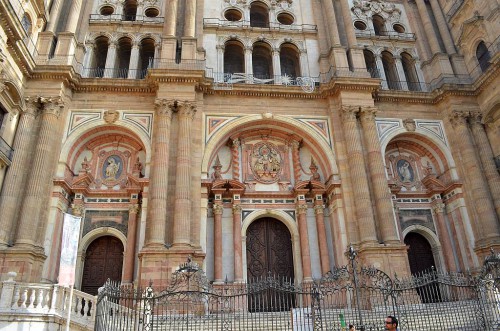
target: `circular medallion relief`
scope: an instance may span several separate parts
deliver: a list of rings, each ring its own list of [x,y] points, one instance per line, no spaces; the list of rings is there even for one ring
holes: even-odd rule
[[[110,182],[118,180],[120,178],[123,168],[123,163],[121,158],[117,155],[110,155],[104,162],[102,168],[102,175],[105,180],[105,181]]]
[[[273,183],[279,180],[282,170],[282,163],[283,159],[277,147],[271,143],[267,142],[262,142],[254,145],[252,151],[250,162],[251,169],[257,181],[263,183]]]

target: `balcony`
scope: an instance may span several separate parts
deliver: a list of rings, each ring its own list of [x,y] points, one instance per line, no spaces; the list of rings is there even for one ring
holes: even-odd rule
[[[396,40],[409,41],[414,41],[416,40],[415,35],[414,33],[401,33],[394,31],[380,31],[377,35],[374,30],[368,29],[366,30],[355,30],[355,33],[357,37],[362,38],[366,38],[371,39],[375,38],[380,39]]]
[[[255,27],[251,26],[250,21],[243,20],[235,21],[222,20],[217,18],[204,18],[203,23],[204,28],[229,29],[248,29],[258,31],[281,31],[286,32],[309,33],[317,33],[317,26],[309,24],[292,24],[288,25],[272,22],[269,25],[269,27]]]
[[[162,17],[151,17],[139,15],[129,16],[118,14],[105,15],[95,14],[90,14],[90,23],[100,23],[104,22],[111,23],[133,24],[137,23],[152,24],[163,24],[165,19]]]
[[[6,143],[4,139],[0,137],[0,168],[2,168],[6,166],[10,166],[10,165],[12,161],[13,154],[13,150],[11,146]]]

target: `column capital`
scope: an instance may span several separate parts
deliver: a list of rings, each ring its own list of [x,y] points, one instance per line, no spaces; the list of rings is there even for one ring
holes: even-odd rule
[[[214,216],[215,215],[222,215],[224,207],[220,204],[214,204],[212,209],[213,209]]]
[[[341,108],[341,118],[342,122],[356,121],[356,119],[357,115],[360,110],[360,107],[356,106],[347,105],[343,105]]]
[[[441,214],[445,211],[446,205],[440,201],[432,206],[433,212],[436,214]]]
[[[476,124],[482,125],[483,123],[483,115],[481,111],[475,110],[476,111],[471,111],[470,114],[469,120],[472,126],[473,125],[478,125]]]
[[[173,100],[169,100],[159,98],[155,100],[155,105],[158,115],[167,115],[165,116],[171,117],[173,112],[175,109],[175,101]]]
[[[29,96],[24,99],[26,105],[23,109],[23,115],[29,115],[35,117],[39,114],[40,110],[40,97],[38,96]]]
[[[129,214],[136,214],[138,213],[140,208],[138,204],[131,204],[129,207]]]
[[[308,208],[309,207],[305,204],[300,204],[296,206],[296,210],[297,214],[305,214],[307,212]]]
[[[62,112],[64,108],[64,102],[60,96],[56,96],[58,97],[40,97],[40,103],[43,107],[42,111],[45,113],[54,115],[58,118]]]
[[[314,206],[314,211],[316,215],[319,214],[323,214],[324,212],[324,206],[321,204],[317,205]]]
[[[241,146],[241,142],[240,140],[236,138],[237,139],[232,139],[231,142],[231,146],[232,148],[236,148],[236,149],[240,147]]]
[[[178,113],[180,117],[186,117],[192,119],[193,119],[194,116],[197,110],[196,105],[195,103],[188,101],[176,101],[176,108]]]
[[[465,127],[467,126],[467,119],[470,115],[469,112],[460,111],[454,110],[449,113],[448,117],[450,122],[455,129],[462,126]]]
[[[241,205],[237,204],[234,204],[232,207],[233,214],[237,214],[241,213],[242,209]]]
[[[289,142],[289,143],[291,147],[295,150],[299,150],[301,145],[301,142],[295,139],[294,139]]]
[[[367,106],[369,107],[360,107],[360,112],[359,112],[361,120],[368,121],[374,121],[378,110],[376,107]]]
[[[73,214],[74,215],[80,217],[82,217],[84,213],[85,209],[85,206],[82,204],[72,204],[71,206]]]

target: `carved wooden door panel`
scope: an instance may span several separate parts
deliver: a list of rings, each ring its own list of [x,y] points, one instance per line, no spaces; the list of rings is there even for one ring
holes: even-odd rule
[[[249,283],[255,283],[261,281],[270,275],[283,281],[289,281],[293,283],[294,274],[291,236],[286,226],[281,222],[271,218],[263,218],[252,223],[247,230],[246,248],[247,254],[247,276]],[[249,307],[251,311],[268,311],[287,310],[294,305],[294,299],[285,293],[277,293],[269,291],[253,296],[249,296]]]
[[[90,244],[86,252],[82,283],[82,291],[93,295],[97,294],[98,288],[104,284],[108,278],[112,280],[121,281],[123,262],[123,246],[120,240],[111,236],[105,236],[97,239]]]

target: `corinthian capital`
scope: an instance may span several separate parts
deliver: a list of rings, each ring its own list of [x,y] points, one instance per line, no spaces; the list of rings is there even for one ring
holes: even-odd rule
[[[197,110],[196,106],[194,103],[187,101],[177,101],[177,110],[180,117],[187,117],[191,119],[193,119],[194,116]]]
[[[432,207],[434,212],[434,213],[439,214],[439,213],[443,213],[445,211],[445,207],[446,207],[444,203],[437,203]]]
[[[324,206],[322,205],[316,205],[315,204],[314,209],[315,214],[323,214],[324,212]]]
[[[40,102],[43,106],[43,112],[47,114],[51,114],[57,116],[55,117],[59,117],[61,113],[64,109],[64,103],[61,97],[59,96],[57,97],[40,97]]]
[[[24,99],[25,103],[25,107],[23,110],[23,115],[36,116],[39,114],[41,105],[40,104],[40,97],[36,96],[29,96]]]
[[[367,106],[365,107],[360,107],[360,117],[362,121],[371,121],[369,122],[375,121],[376,114],[378,110],[376,107],[373,107]]]
[[[473,125],[477,124],[482,125],[483,123],[483,113],[477,110],[475,111],[471,111],[470,114],[470,123]]]
[[[301,204],[296,206],[296,210],[297,214],[305,214],[307,212],[308,206],[305,204]]]
[[[356,119],[357,115],[360,110],[360,108],[356,106],[344,105],[343,105],[341,109],[341,119],[343,122],[356,121]]]
[[[74,216],[78,216],[81,217],[83,215],[85,208],[83,204],[72,204],[71,206],[73,213]]]
[[[173,112],[174,112],[176,105],[176,104],[175,100],[172,100],[162,99],[159,98],[155,100],[155,104],[158,115],[165,115],[171,117]]]
[[[458,128],[462,126],[466,126],[467,124],[467,119],[469,116],[469,112],[459,111],[454,110],[456,111],[452,111],[449,115],[449,118],[450,122],[454,128]]]
[[[219,204],[214,204],[213,207],[213,211],[214,215],[222,215],[223,211],[223,206]]]
[[[236,204],[232,206],[233,214],[240,214],[242,210],[242,207],[238,204]]]

